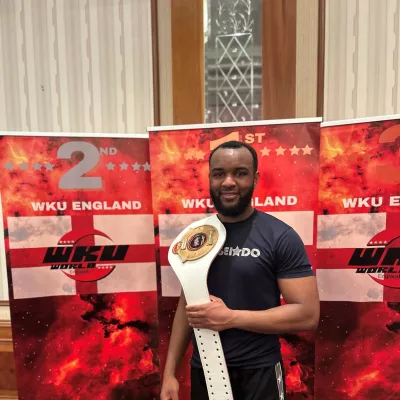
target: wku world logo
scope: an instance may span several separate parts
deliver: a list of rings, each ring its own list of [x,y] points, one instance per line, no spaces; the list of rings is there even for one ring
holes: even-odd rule
[[[94,243],[95,236],[101,237],[112,243],[111,237],[100,231],[95,229],[79,229],[67,233],[59,239],[56,247],[51,247],[47,248],[43,260],[43,266],[49,265],[51,270],[60,270],[67,276],[75,281],[86,282],[98,281],[105,278],[113,272],[116,263],[122,263],[125,259],[130,245],[96,245],[87,243]]]
[[[400,234],[392,229],[383,231],[374,236],[368,243],[366,248],[359,248],[355,249],[349,262],[349,266],[358,266],[356,273],[363,274],[367,274],[376,282],[386,287],[400,289],[400,266],[398,265],[400,260]]]

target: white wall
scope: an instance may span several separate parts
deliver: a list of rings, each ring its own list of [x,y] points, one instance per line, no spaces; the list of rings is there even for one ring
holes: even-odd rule
[[[328,120],[343,119],[395,114],[400,113],[400,0],[327,0],[326,5],[325,79],[325,87],[324,118]]]
[[[34,2],[21,0],[0,0],[0,131],[100,132],[141,133],[154,124],[152,47],[151,28],[151,0],[43,0]],[[0,299],[4,298],[4,260],[0,256]]]
[[[78,131],[85,132],[144,132],[146,127],[153,124],[152,43],[151,38],[151,2],[147,0],[43,0],[35,2],[20,0],[0,0],[0,130]]]

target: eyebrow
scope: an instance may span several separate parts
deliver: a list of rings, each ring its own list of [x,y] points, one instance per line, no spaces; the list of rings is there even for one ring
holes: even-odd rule
[[[244,169],[245,170],[249,170],[249,168],[244,166],[239,166],[241,167],[237,167],[236,170],[240,170]]]
[[[235,168],[236,171],[240,170],[244,170],[249,171],[249,168],[244,166],[240,166]],[[219,167],[213,167],[211,171],[223,171],[224,169],[225,168]]]

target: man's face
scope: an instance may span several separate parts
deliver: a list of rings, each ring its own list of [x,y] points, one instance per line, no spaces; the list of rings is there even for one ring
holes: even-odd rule
[[[213,154],[210,165],[210,174],[209,178],[210,186],[210,194],[217,211],[221,214],[228,217],[233,217],[241,215],[249,205],[253,194],[254,188],[258,180],[258,172],[254,171],[252,154],[245,148],[232,149],[220,148]]]

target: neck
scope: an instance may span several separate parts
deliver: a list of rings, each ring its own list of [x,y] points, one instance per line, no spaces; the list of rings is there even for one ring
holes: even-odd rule
[[[225,216],[219,213],[218,212],[218,217],[222,223],[223,222],[230,223],[239,222],[246,219],[251,216],[252,212],[253,214],[254,209],[250,204],[243,213],[237,216],[233,217]]]

